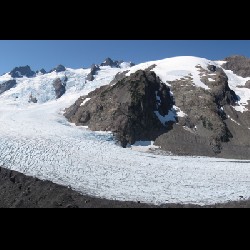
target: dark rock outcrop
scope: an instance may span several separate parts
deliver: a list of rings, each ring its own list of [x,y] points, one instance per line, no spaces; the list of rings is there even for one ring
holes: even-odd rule
[[[119,62],[118,61],[114,61],[110,58],[106,58],[103,63],[100,64],[100,66],[106,66],[115,67],[119,67]]]
[[[114,85],[115,84],[119,81],[126,77],[127,72],[128,73],[127,69],[126,71],[120,72],[117,73],[114,78],[110,83],[110,85]]]
[[[36,73],[40,73],[45,74],[47,73],[45,69],[43,67],[41,70],[37,70]]]
[[[50,72],[56,71],[57,73],[66,71],[66,70],[65,66],[64,66],[60,64],[61,65],[59,65],[51,70]]]
[[[191,144],[196,141],[198,146],[204,143],[203,152],[209,152],[208,148],[212,149],[212,152],[217,154],[222,152],[222,142],[228,142],[233,136],[224,120],[227,118],[223,107],[226,105],[236,105],[238,99],[234,91],[229,88],[227,76],[222,69],[215,69],[212,64],[209,71],[198,66],[197,67],[201,73],[200,72],[202,82],[210,88],[208,90],[193,85],[192,76],[188,76],[182,79],[170,82],[175,101],[176,106],[180,108],[186,115],[182,117],[179,117],[179,121],[178,125],[183,127],[187,130],[180,133],[176,127],[176,132],[172,131],[173,137],[163,135],[163,138],[158,138],[158,143],[166,150],[170,150],[170,144],[173,152],[181,151],[186,152],[188,151],[181,146]],[[172,142],[171,138],[175,138],[176,144]],[[213,75],[210,74],[212,70]],[[176,146],[176,151],[174,149]]]
[[[90,73],[89,73],[86,78],[87,81],[93,81],[94,79],[94,75],[93,75]]]
[[[31,70],[30,66],[26,65],[28,66],[15,67],[10,73],[11,77],[16,78],[22,78],[24,76],[28,77],[32,77],[35,76],[35,72]]]
[[[100,66],[104,66],[109,66],[113,68],[120,68],[121,64],[125,61],[113,61],[112,59],[108,58],[104,60],[104,62],[99,65],[93,64],[92,64],[90,73],[87,75],[86,80],[88,81],[92,81],[96,78],[95,77],[100,69]],[[122,75],[118,76],[119,72],[116,77],[116,81],[118,77],[120,80]],[[129,63],[130,66],[134,66],[136,64],[132,63]],[[123,72],[122,74],[124,75],[125,73]]]
[[[209,65],[208,68],[208,70],[212,71],[210,72],[215,72],[216,70],[216,66],[214,65]]]
[[[3,83],[0,84],[0,94],[4,93],[4,92],[9,90],[10,89],[15,87],[17,83],[16,84],[16,80],[10,80],[8,81],[7,81]]]
[[[66,87],[67,78],[66,76],[64,80],[62,80],[59,78],[55,79],[53,83],[53,85],[55,89],[56,98],[58,99],[59,98],[63,95],[65,94],[66,90],[65,85]]]
[[[87,75],[86,80],[89,81],[93,81],[94,79],[94,77],[100,69],[101,68],[97,65],[93,64],[91,67],[91,70],[89,74]]]
[[[227,70],[231,70],[237,75],[244,77],[250,77],[250,58],[244,57],[245,56],[236,55],[235,56],[231,56],[224,59],[224,61],[226,61],[227,62],[223,64],[222,67]]]
[[[112,131],[123,147],[125,147],[128,143],[132,144],[138,140],[154,140],[161,134],[168,131],[172,125],[172,121],[164,125],[161,123],[155,113],[157,110],[161,116],[167,116],[173,105],[173,100],[170,93],[170,89],[164,84],[160,80],[155,74],[154,72],[140,70],[135,73],[122,79],[112,86],[104,86],[90,93],[89,95],[79,98],[76,103],[66,110],[65,117],[77,125],[86,125],[92,130]],[[91,99],[86,102],[86,98],[90,98]]]
[[[29,97],[29,101],[27,102],[32,103],[37,103],[38,101],[36,97],[35,97],[31,94]]]
[[[248,80],[245,84],[245,86],[243,87],[250,88],[250,80]]]
[[[93,75],[96,75],[97,73],[100,69],[101,68],[97,65],[93,64],[91,67],[91,72],[89,72]]]

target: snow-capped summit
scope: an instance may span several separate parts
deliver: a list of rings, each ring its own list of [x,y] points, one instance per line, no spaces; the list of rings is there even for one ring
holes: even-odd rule
[[[122,60],[118,61],[118,60],[113,61],[111,58],[106,58],[103,63],[100,64],[100,66],[109,66],[115,68],[122,68],[134,66],[135,64],[131,62],[125,62]]]

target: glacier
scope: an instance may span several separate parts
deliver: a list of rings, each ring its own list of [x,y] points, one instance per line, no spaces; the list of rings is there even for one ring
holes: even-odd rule
[[[63,115],[64,109],[73,104],[80,96],[85,95],[96,88],[109,83],[118,72],[129,70],[128,74],[133,72],[140,68],[145,68],[156,63],[154,70],[164,82],[182,77],[187,73],[194,75],[194,83],[199,87],[204,87],[198,78],[195,66],[196,64],[205,65],[212,64],[220,66],[218,62],[212,62],[203,58],[185,57],[172,58],[173,68],[169,67],[170,74],[164,71],[166,64],[171,66],[171,58],[134,66],[130,68],[124,64],[124,68],[111,68],[107,66],[103,66],[93,81],[88,83],[85,79],[91,69],[75,69],[67,68],[65,72],[58,73],[54,72],[32,78],[18,78],[16,87],[0,95],[0,165],[6,168],[18,171],[22,173],[69,187],[81,193],[114,200],[138,201],[155,204],[172,203],[212,204],[232,200],[237,200],[242,196],[247,199],[250,195],[250,161],[222,159],[205,157],[190,157],[152,154],[149,150],[142,149],[124,148],[117,145],[111,133],[107,132],[94,132],[85,127],[78,127],[68,122]],[[62,78],[68,76],[66,92],[60,99],[56,99],[52,83],[55,78]],[[28,98],[31,93],[38,98],[38,104],[28,103]],[[0,77],[0,83],[11,79],[7,73]],[[237,90],[239,95],[244,89],[238,88],[231,80],[230,84]],[[231,72],[225,71],[229,76],[229,80],[238,77]],[[250,94],[245,92],[242,101],[250,100]],[[244,103],[239,104],[243,113]],[[242,78],[236,78],[242,82]]]

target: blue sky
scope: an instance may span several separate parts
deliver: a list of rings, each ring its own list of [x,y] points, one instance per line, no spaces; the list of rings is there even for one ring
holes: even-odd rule
[[[137,63],[153,60],[162,59],[168,57],[187,55],[203,57],[213,60],[222,59],[229,55],[240,54],[250,57],[250,40],[163,40],[0,40],[0,74],[8,72],[16,66],[30,65],[33,70],[44,68],[49,70],[59,64],[63,64],[64,66],[73,68],[88,67],[93,63],[101,63],[107,57],[111,57],[112,59],[130,61]]]

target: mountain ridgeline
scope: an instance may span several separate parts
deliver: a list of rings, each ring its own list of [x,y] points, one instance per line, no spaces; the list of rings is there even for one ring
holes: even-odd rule
[[[250,59],[243,56],[230,56],[221,61],[211,61],[203,58],[187,57],[168,58],[160,61],[149,62],[136,65],[130,62],[119,61],[108,58],[99,64],[94,64],[88,69],[73,70],[60,65],[47,72],[43,69],[35,72],[28,66],[14,68],[10,73],[0,77],[0,93],[16,103],[23,100],[30,105],[38,105],[45,102],[59,99],[67,101],[67,95],[73,93],[77,96],[71,105],[66,108],[64,114],[68,121],[79,126],[85,126],[94,131],[111,131],[119,144],[123,147],[128,147],[138,141],[152,141],[164,152],[169,152],[180,155],[196,155],[246,159],[250,159]],[[28,101],[27,92],[36,101]],[[89,91],[81,92],[87,86]]]

